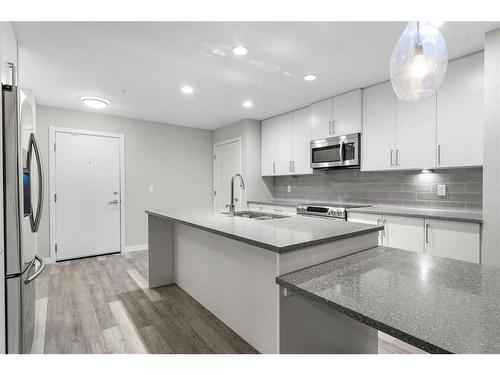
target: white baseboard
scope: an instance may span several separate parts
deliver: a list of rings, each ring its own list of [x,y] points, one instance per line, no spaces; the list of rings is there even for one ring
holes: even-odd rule
[[[139,245],[127,246],[124,248],[124,252],[130,252],[146,250],[148,249],[148,244],[141,244]]]

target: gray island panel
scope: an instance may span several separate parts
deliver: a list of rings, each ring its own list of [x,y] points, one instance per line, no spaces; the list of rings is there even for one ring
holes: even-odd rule
[[[277,277],[277,283],[282,287],[332,309],[426,351],[433,353],[500,353],[500,268],[476,264],[384,247],[377,247],[368,250]]]

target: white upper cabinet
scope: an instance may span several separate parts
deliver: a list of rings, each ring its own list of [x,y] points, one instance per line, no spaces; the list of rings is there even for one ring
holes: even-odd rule
[[[276,160],[275,175],[287,175],[291,174],[292,168],[292,130],[293,126],[292,119],[292,113],[286,114],[276,118]]]
[[[332,127],[333,105],[333,100],[334,99],[330,98],[316,103],[311,104],[310,109],[310,118],[311,136],[311,140],[318,139],[327,138],[333,136]]]
[[[361,168],[363,171],[392,169],[394,164],[395,140],[395,108],[396,98],[390,81],[363,90],[363,133],[361,141],[362,148],[361,157]]]
[[[275,118],[272,118],[261,122],[261,172],[262,176],[274,176],[276,169],[276,158],[277,154],[276,149],[276,124],[277,122]]]
[[[475,54],[449,62],[445,79],[437,95],[437,167],[479,166],[483,164],[484,93],[484,52]]]
[[[335,136],[343,135],[361,132],[361,90],[359,89],[344,94],[333,97],[332,135]]]
[[[433,168],[436,163],[436,96],[417,102],[407,102],[396,99],[396,148],[394,164],[399,168],[406,169],[416,169]]]
[[[3,84],[12,84],[12,69],[8,65],[8,63],[13,63],[15,66],[15,73],[17,77],[17,42],[12,24],[9,22],[0,22],[0,77]]]
[[[359,132],[361,131],[361,89],[351,91],[310,105],[310,110],[311,140],[343,135]]]
[[[292,115],[293,126],[292,135],[292,146],[293,150],[292,163],[292,174],[302,175],[305,174],[312,174],[311,164],[310,157],[311,159],[310,150],[310,136],[311,132],[310,125],[310,113],[309,108],[304,108],[293,112]]]
[[[274,118],[263,121],[261,125],[261,172],[262,176],[294,175],[311,174],[312,170],[310,167],[310,133],[309,108],[305,108]]]

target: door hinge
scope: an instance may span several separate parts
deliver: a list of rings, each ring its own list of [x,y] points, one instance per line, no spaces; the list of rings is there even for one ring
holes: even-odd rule
[[[58,246],[56,243],[55,245],[55,250],[56,254],[58,250]]]
[[[57,202],[57,194],[54,194],[54,202]]]
[[[216,191],[214,189],[214,196],[216,196]]]

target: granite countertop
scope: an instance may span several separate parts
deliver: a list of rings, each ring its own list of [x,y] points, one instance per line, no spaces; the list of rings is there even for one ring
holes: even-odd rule
[[[384,247],[374,248],[278,277],[276,281],[279,285],[319,303],[324,304],[337,311],[426,351],[433,353],[500,353],[500,268],[476,264]]]
[[[377,231],[382,230],[384,227],[371,225],[319,218],[304,217],[292,215],[285,218],[261,221],[242,217],[233,217],[210,210],[196,210],[154,209],[145,211],[150,215],[174,221],[262,248],[279,253],[305,248]]]
[[[397,207],[377,206],[368,206],[366,207],[354,208],[348,209],[348,212],[368,213],[377,214],[383,214],[425,218],[441,220],[459,221],[477,223],[483,223],[482,214],[479,212],[467,212],[431,209],[421,209]],[[314,201],[302,200],[295,200],[278,199],[274,200],[249,200],[248,203],[275,205],[295,207],[301,204],[315,203]],[[322,202],[324,203],[333,205],[337,202]],[[350,202],[342,202],[346,204]]]
[[[370,206],[372,207],[367,207],[348,209],[348,212],[361,213],[381,214],[403,216],[415,217],[442,220],[457,221],[477,223],[481,224],[483,221],[481,213],[475,213],[443,210],[427,209],[397,208],[399,207]]]

